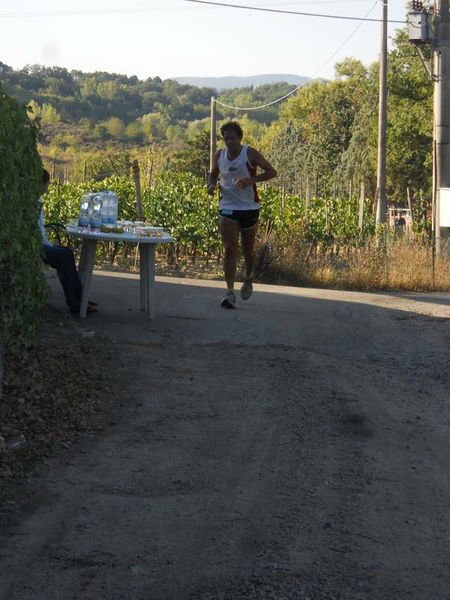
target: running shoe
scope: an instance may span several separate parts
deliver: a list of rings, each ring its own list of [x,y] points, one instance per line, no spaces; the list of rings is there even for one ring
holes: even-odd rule
[[[253,278],[251,277],[249,278],[245,278],[245,279],[242,286],[240,291],[240,295],[243,300],[248,300],[251,296],[253,292],[253,286],[252,282]]]
[[[228,290],[225,297],[221,302],[221,306],[227,309],[235,309],[236,307],[236,297],[233,291],[232,290]]]

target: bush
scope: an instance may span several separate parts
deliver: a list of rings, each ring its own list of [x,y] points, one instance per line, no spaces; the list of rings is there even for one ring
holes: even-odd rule
[[[36,127],[28,117],[26,108],[20,106],[4,93],[0,84],[0,294],[0,334],[3,348],[9,350],[31,340],[37,323],[39,310],[44,302],[46,286],[44,282],[41,255],[41,241],[39,237],[37,225],[38,212],[37,201],[40,194],[42,175],[42,164],[36,148],[38,133]]]

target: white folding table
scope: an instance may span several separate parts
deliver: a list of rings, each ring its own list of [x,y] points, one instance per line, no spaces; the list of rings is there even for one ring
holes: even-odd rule
[[[69,225],[66,229],[67,235],[82,239],[82,245],[78,272],[83,288],[79,317],[86,317],[92,277],[95,262],[97,242],[101,241],[124,242],[139,245],[140,259],[140,310],[147,312],[148,319],[155,319],[156,296],[155,291],[155,245],[171,243],[174,239],[165,232],[162,237],[154,237],[140,236],[133,233],[125,232],[121,234],[113,233],[107,233]]]

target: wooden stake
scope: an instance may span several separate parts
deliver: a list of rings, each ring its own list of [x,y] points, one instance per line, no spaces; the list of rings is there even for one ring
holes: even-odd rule
[[[133,161],[132,170],[135,187],[136,210],[139,220],[143,220],[144,218],[142,204],[141,188],[140,175],[140,169],[139,162],[137,159]]]
[[[413,222],[413,194],[411,189],[408,185],[407,190],[407,199],[408,207],[410,211],[411,217],[411,222]]]
[[[365,214],[364,216],[365,208],[365,187],[364,182],[361,182],[361,189],[359,205],[359,231],[361,236],[363,235],[364,231],[364,220]]]
[[[309,174],[307,175],[306,188],[306,207],[309,208],[311,199],[311,179]]]

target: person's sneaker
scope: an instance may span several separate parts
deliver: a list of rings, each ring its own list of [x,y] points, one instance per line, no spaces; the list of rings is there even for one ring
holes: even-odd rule
[[[242,286],[240,291],[240,295],[243,300],[247,300],[251,297],[253,290],[252,277],[245,279]]]
[[[233,291],[232,290],[228,290],[225,297],[221,302],[221,306],[228,309],[232,309],[236,308],[236,297]]]

